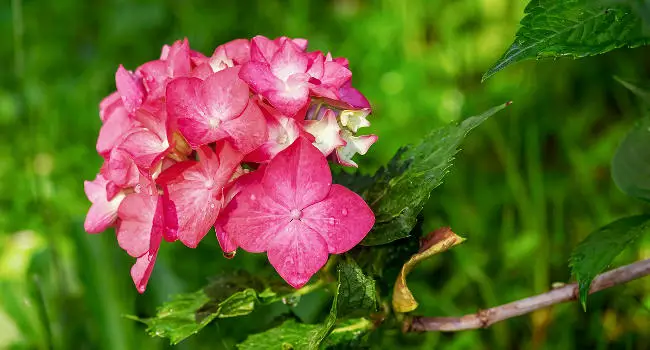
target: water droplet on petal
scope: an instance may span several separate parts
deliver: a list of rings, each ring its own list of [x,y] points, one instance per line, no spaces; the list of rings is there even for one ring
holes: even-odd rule
[[[342,215],[345,216],[348,214],[348,210],[346,209],[342,209]]]
[[[209,205],[211,209],[214,209],[215,208],[215,204],[214,203],[210,203],[210,205]]]
[[[236,254],[236,251],[232,251],[234,252],[224,252],[223,255],[225,258],[230,259],[234,258]]]
[[[256,200],[256,196],[253,194],[251,194],[250,199],[251,200],[255,201]]]
[[[329,219],[328,217],[328,222],[330,225],[334,225],[336,224],[336,220],[332,217],[330,217]]]

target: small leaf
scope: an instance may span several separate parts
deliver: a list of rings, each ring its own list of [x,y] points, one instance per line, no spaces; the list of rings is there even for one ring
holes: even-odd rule
[[[615,3],[595,0],[532,0],[525,9],[525,16],[522,20],[514,41],[501,58],[484,75],[481,80],[485,80],[504,68],[516,62],[536,58],[554,58],[564,56],[578,58],[600,54],[622,47],[635,47],[648,44],[650,40],[640,16],[626,2],[619,1]]]
[[[407,237],[417,222],[417,216],[421,211],[430,196],[431,191],[440,185],[449,171],[460,144],[470,131],[479,125],[492,115],[506,107],[511,103],[506,103],[489,110],[480,115],[468,118],[458,125],[450,125],[434,130],[421,141],[418,145],[401,149],[393,158],[386,167],[382,168],[374,175],[372,185],[362,190],[357,189],[371,207],[376,217],[376,224],[361,244],[370,246],[384,244]]]
[[[400,273],[394,286],[392,302],[394,311],[402,313],[413,311],[419,306],[407,285],[406,278],[412,269],[420,262],[434,255],[445,251],[465,241],[465,239],[457,235],[448,227],[444,227],[432,232],[428,236],[423,239],[421,247],[418,253],[414,255],[404,264]]]
[[[299,323],[294,320],[288,320],[279,326],[268,330],[264,332],[248,336],[245,341],[236,346],[242,350],[262,350],[266,349],[273,350],[289,350],[318,349],[310,344],[311,335],[321,327],[321,325],[315,324],[305,324]]]
[[[350,319],[340,323],[339,325],[332,330],[323,343],[323,347],[326,349],[333,349],[342,348],[351,349],[351,348],[358,349],[362,344],[362,338],[371,331],[374,327],[372,322],[365,318],[360,318],[358,319]]]
[[[243,316],[252,313],[256,306],[268,304],[278,301],[284,298],[291,298],[299,296],[301,292],[285,287],[277,287],[273,290],[260,279],[244,272],[235,272],[214,278],[208,286],[197,292],[179,295],[159,308],[155,317],[142,319],[134,316],[126,316],[129,318],[146,324],[148,333],[153,336],[168,338],[173,345],[198,332],[216,318],[225,318]],[[303,288],[312,287],[310,285]]]
[[[613,179],[617,186],[625,193],[630,196],[650,201],[650,117],[646,117],[639,121],[628,133],[619,146],[612,160],[612,166],[611,170]]]
[[[570,259],[570,266],[573,274],[578,281],[579,287],[579,294],[582,305],[586,310],[586,301],[593,278],[605,269],[621,251],[636,239],[639,235],[647,230],[650,226],[650,216],[644,215],[639,215],[620,219],[609,224],[592,233],[575,248]]]
[[[348,257],[338,265],[338,275],[339,281],[337,293],[337,319],[359,313],[366,313],[376,311],[377,303],[375,281],[371,278],[366,276],[356,262],[352,258]]]

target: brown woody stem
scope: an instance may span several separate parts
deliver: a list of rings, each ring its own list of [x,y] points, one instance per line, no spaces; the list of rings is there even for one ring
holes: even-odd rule
[[[450,332],[482,328],[486,328],[495,323],[511,318],[529,313],[555,304],[576,300],[578,295],[578,283],[565,285],[542,294],[515,301],[510,303],[479,311],[475,313],[459,317],[414,317],[408,321],[406,330],[414,332],[431,331],[441,331]],[[589,290],[590,294],[646,276],[650,274],[650,259],[646,259],[608,271],[595,277]]]

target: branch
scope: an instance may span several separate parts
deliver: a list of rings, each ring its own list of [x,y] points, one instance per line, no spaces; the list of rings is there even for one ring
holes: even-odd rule
[[[493,324],[510,318],[522,315],[556,304],[576,300],[578,295],[578,286],[576,282],[552,290],[548,292],[509,303],[460,317],[414,317],[406,329],[410,331],[442,331],[449,332],[483,328],[487,328]],[[646,276],[650,274],[650,259],[646,259],[605,272],[595,277],[590,287],[589,294],[593,293]]]

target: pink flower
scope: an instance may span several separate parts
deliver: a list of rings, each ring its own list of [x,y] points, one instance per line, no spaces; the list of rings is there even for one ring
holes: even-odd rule
[[[84,181],[84,188],[86,195],[92,204],[87,214],[84,224],[85,232],[94,233],[98,233],[103,231],[114,223],[117,217],[118,208],[124,197],[123,193],[114,194],[109,201],[107,191],[108,180],[100,173],[96,177],[94,181]]]
[[[160,59],[148,62],[139,67],[137,71],[143,78],[143,82],[148,94],[148,99],[158,99],[164,97],[167,83],[172,79],[178,77],[189,76],[191,69],[191,52],[187,39],[177,41],[171,46],[164,45]]]
[[[136,109],[140,107],[144,103],[146,96],[146,91],[142,81],[141,74],[128,71],[120,64],[116,73],[115,77],[117,90],[122,100],[124,106],[129,113],[134,113]]]
[[[280,275],[291,285],[296,288],[303,286],[326,262],[329,254],[339,254],[349,250],[362,240],[374,224],[374,214],[360,196],[342,186],[333,184],[328,164],[322,153],[307,140],[300,138],[289,147],[277,155],[267,166],[261,181],[247,186],[233,199],[223,213],[223,228],[235,244],[250,252],[267,252],[269,260]]]
[[[265,38],[255,37],[251,44],[251,61],[243,65],[239,75],[251,88],[269,101],[271,105],[290,117],[296,115],[301,109],[306,108],[309,102],[309,81],[311,77],[308,73],[311,63],[307,55],[292,40],[284,40],[282,45],[274,52],[277,44]]]
[[[196,150],[200,161],[187,161],[176,164],[166,170],[158,177],[157,182],[164,187],[165,229],[165,239],[170,240],[177,238],[185,245],[192,248],[196,247],[214,224],[222,206],[224,187],[230,179],[242,160],[242,154],[236,151],[226,142],[220,142],[216,154],[207,145]]]
[[[211,75],[204,81],[197,78],[179,78],[172,81],[167,87],[167,114],[177,122],[178,128],[192,148],[197,148],[202,145],[224,139],[230,139],[236,148],[243,153],[247,153],[253,150],[263,143],[266,137],[266,127],[263,115],[256,103],[250,100],[248,87],[238,76],[239,67],[235,67],[222,70]]]

